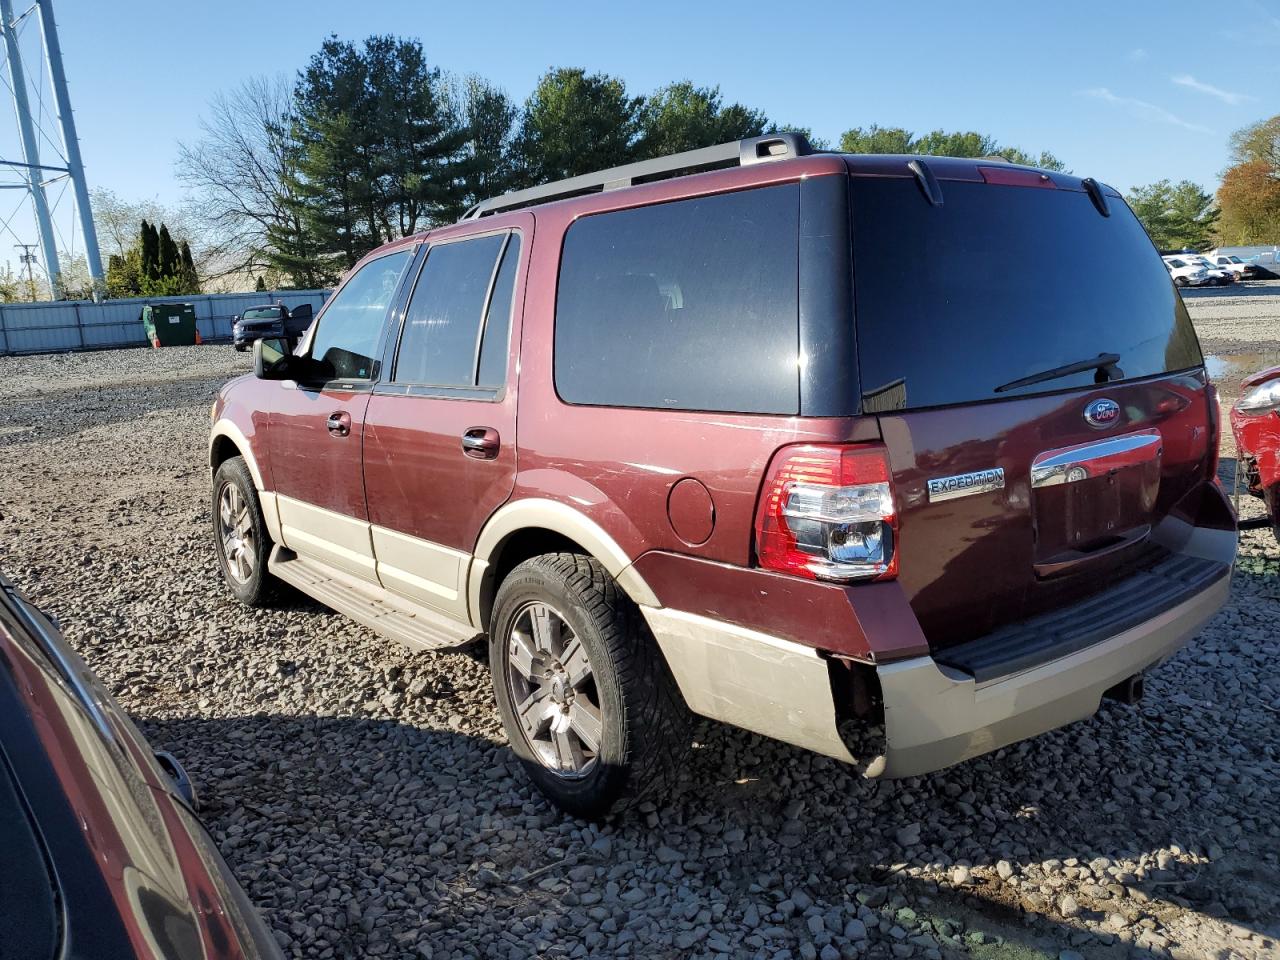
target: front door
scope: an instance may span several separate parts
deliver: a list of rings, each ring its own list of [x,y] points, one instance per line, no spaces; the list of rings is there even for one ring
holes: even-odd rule
[[[366,579],[376,580],[360,459],[364,425],[388,310],[413,250],[406,248],[378,257],[358,268],[335,293],[319,318],[307,352],[317,363],[320,374],[306,382],[282,381],[272,407],[267,435],[284,545],[300,555],[315,558]]]
[[[466,622],[466,577],[471,554],[484,521],[511,495],[516,469],[515,424],[516,400],[513,326],[518,325],[525,257],[532,235],[532,216],[514,218],[522,229],[501,228],[432,240],[404,311],[398,346],[388,349],[389,376],[374,389],[365,416],[364,470],[366,495],[378,577],[385,588]]]

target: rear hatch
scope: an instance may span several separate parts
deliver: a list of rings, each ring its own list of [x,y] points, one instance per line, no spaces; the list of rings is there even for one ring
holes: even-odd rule
[[[931,160],[919,174],[851,177],[857,343],[863,411],[878,416],[890,457],[900,513],[900,579],[933,650],[954,646],[1082,601],[1168,559],[1149,534],[1174,505],[1211,474],[1208,384],[1195,331],[1158,255],[1128,206],[1107,187],[1089,192],[1078,179],[1000,166]]]

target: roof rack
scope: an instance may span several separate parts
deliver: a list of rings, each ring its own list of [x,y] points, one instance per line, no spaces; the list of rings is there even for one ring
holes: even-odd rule
[[[808,155],[815,152],[802,134],[786,132],[750,138],[619,166],[505,194],[476,204],[461,217],[463,221],[548,201],[627,187],[640,183],[723,167],[742,166]]]

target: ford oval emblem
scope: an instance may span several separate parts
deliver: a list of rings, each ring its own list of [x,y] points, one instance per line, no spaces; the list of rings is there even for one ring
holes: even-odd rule
[[[1114,425],[1120,418],[1120,405],[1115,401],[1108,398],[1101,398],[1093,401],[1086,406],[1084,413],[1084,418],[1089,425],[1098,429],[1104,429]]]

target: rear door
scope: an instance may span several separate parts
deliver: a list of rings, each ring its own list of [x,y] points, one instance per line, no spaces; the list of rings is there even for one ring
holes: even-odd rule
[[[267,435],[284,545],[301,555],[313,557],[368,580],[375,578],[361,461],[365,415],[377,369],[378,356],[387,314],[413,251],[404,247],[369,261],[348,277],[319,318],[308,348],[311,357],[322,362],[322,375],[307,382],[281,381],[273,398]]]
[[[1108,197],[1110,216],[1103,216],[1074,178],[1050,179],[976,167],[973,180],[941,182],[942,204],[931,204],[912,178],[853,178],[851,192],[855,264],[856,324],[864,412],[877,414],[890,453],[900,508],[900,578],[934,649],[973,639],[1001,626],[1094,594],[1151,559],[1150,529],[1209,472],[1208,402],[1199,346],[1182,302],[1143,230],[1118,195]]]
[[[395,340],[388,345],[386,367],[390,374],[375,389],[365,417],[364,465],[365,487],[379,580],[387,589],[467,621],[465,579],[474,546],[483,523],[511,494],[516,470],[516,364],[513,358],[527,252],[532,239],[533,217],[504,218],[505,227],[435,238],[420,261]]]

